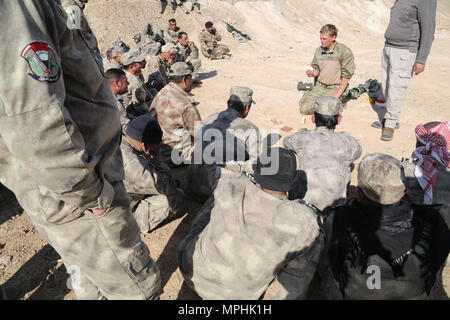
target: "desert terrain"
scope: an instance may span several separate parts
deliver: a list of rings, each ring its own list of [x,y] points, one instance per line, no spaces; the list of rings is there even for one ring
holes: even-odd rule
[[[206,21],[211,20],[223,37],[222,42],[231,48],[232,58],[228,60],[209,60],[203,57],[200,73],[201,84],[192,90],[193,98],[199,102],[198,109],[203,119],[212,113],[225,109],[230,87],[236,85],[248,86],[253,89],[255,103],[247,119],[266,132],[278,132],[283,136],[290,134],[279,130],[284,126],[313,129],[310,118],[302,119],[298,110],[298,102],[302,94],[296,88],[298,81],[309,81],[305,72],[319,43],[319,30],[322,25],[333,22],[339,30],[338,40],[351,48],[355,56],[357,70],[350,82],[351,88],[370,79],[380,79],[381,55],[384,43],[383,35],[389,20],[389,12],[394,0],[296,0],[238,1],[200,0],[202,15],[195,12],[186,15],[180,8],[173,14],[169,5],[161,15],[158,0],[91,0],[84,11],[99,42],[100,51],[104,53],[110,44],[119,37],[129,45],[134,46],[133,36],[139,32],[146,21],[165,29],[170,18],[174,17],[179,25],[199,47],[198,36]],[[435,39],[423,74],[413,78],[408,89],[399,129],[395,131],[394,140],[386,143],[380,140],[381,131],[370,126],[377,117],[365,95],[358,100],[349,102],[337,131],[347,131],[359,141],[363,149],[363,155],[374,152],[387,153],[399,159],[410,156],[415,146],[414,128],[420,123],[450,120],[449,60],[450,42],[450,0],[438,0],[437,21]],[[14,201],[14,195],[3,193],[0,197],[0,281],[9,299],[77,299],[66,285],[67,272],[58,255],[37,232],[27,216]],[[164,292],[160,299],[198,299],[195,293],[183,285],[183,277],[177,268],[175,250],[180,240],[188,233],[193,214],[166,224],[148,234],[142,235],[161,271]],[[223,20],[249,35],[252,40],[244,43],[237,42],[227,31]],[[450,275],[447,267],[442,282],[449,293]],[[433,299],[449,299],[444,291],[440,290]],[[276,283],[269,288],[265,298],[272,298]],[[351,183],[356,184],[355,172]]]

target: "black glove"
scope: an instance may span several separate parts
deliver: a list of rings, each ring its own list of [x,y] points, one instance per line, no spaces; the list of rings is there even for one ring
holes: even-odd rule
[[[214,27],[211,31],[211,34],[215,35],[216,34],[216,30]]]
[[[210,54],[212,53],[212,49],[207,49],[207,53]]]

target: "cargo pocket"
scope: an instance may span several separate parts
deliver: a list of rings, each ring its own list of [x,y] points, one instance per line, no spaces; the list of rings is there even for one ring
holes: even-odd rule
[[[402,54],[401,56],[400,54],[399,71],[399,77],[405,79],[411,79],[413,74],[413,71],[414,63],[412,60],[416,57],[412,54]]]
[[[161,292],[161,282],[160,273],[158,268],[153,260],[150,256],[149,248],[141,241],[141,245],[133,252],[127,260],[127,267],[130,272],[131,277],[135,280],[137,286],[141,289],[144,294],[146,299],[154,299],[158,298]]]

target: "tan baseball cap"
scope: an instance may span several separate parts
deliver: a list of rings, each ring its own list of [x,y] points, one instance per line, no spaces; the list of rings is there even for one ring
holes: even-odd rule
[[[392,204],[399,201],[403,196],[405,192],[405,176],[403,166],[398,160],[387,154],[373,153],[365,156],[358,165],[358,185],[367,198],[375,202],[385,205]]]
[[[241,86],[235,86],[230,89],[230,100],[235,100],[240,101],[245,105],[251,103],[256,103],[252,98],[253,92],[250,88]]]
[[[175,62],[171,67],[169,71],[169,77],[172,76],[182,76],[189,75],[193,73],[193,68],[186,63],[184,62]]]
[[[121,56],[121,63],[126,66],[131,64],[134,62],[140,62],[145,60],[146,56],[146,54],[141,52],[141,50],[136,48],[133,48],[126,52]]]
[[[343,106],[340,100],[340,99],[334,97],[328,96],[324,96],[317,98],[315,102],[315,112],[322,115],[327,115],[331,116],[341,114],[342,112]]]

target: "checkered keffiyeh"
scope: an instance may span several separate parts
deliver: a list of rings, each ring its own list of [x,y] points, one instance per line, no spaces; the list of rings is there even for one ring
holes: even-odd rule
[[[437,161],[446,167],[450,166],[450,121],[446,121],[427,131],[422,124],[416,127],[415,132],[417,138],[424,146],[419,147],[413,152],[413,156],[417,157],[418,162],[415,168],[415,175],[420,185],[424,191],[424,204],[432,204],[433,192],[436,185],[438,172],[437,167]]]

